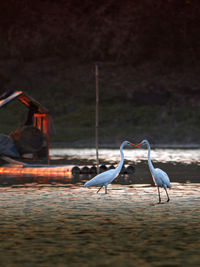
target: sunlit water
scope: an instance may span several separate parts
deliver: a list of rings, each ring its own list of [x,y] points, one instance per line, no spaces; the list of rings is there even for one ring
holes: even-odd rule
[[[151,153],[151,157],[152,161],[158,162],[174,162],[190,164],[196,162],[194,163],[200,164],[200,149],[152,149]],[[88,159],[95,159],[96,155],[96,149],[68,149],[62,148],[64,149],[51,149],[49,154],[53,157],[58,156],[68,156],[83,159],[87,158]],[[147,159],[147,149],[124,149],[125,159],[129,161],[139,162]],[[119,149],[99,149],[99,158],[104,160],[115,161],[120,161],[120,154]]]
[[[64,182],[59,179],[47,177],[35,177],[22,184],[23,179],[17,178],[18,183],[11,186],[0,187],[0,260],[1,266],[200,266],[200,187],[199,156],[200,150],[159,150],[152,150],[152,158],[159,167],[164,167],[170,176],[172,183],[172,188],[169,192],[170,202],[166,203],[166,193],[161,189],[161,196],[163,204],[158,204],[157,188],[151,185],[151,177],[146,163],[138,163],[133,179],[129,183],[128,176],[121,176],[118,184],[114,183],[108,186],[108,194],[104,194],[103,188],[97,195],[97,188],[85,188],[82,183],[91,177],[82,177],[66,179]],[[65,156],[95,159],[95,150],[67,150],[51,150],[51,156]],[[126,149],[125,157],[136,162],[146,159],[146,150],[134,150]],[[100,157],[105,160],[119,161],[119,150],[100,150]]]

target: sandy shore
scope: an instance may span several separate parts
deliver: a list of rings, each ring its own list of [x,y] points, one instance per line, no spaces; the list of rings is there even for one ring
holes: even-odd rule
[[[146,185],[120,185],[114,184],[109,186],[109,194],[105,195],[103,190],[96,194],[96,188],[84,188],[81,184],[73,185],[69,184],[45,185],[34,184],[0,188],[0,235],[1,239],[0,258],[2,266],[135,266],[199,266],[200,260],[200,184],[190,183],[186,184],[172,183],[173,187],[169,192],[171,199],[169,203],[165,203],[166,197],[162,190],[163,205],[157,205],[157,188]]]

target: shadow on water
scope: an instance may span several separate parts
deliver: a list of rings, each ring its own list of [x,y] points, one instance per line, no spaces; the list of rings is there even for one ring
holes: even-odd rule
[[[24,184],[28,183],[49,184],[59,183],[68,184],[82,184],[96,175],[95,173],[89,173],[86,169],[90,169],[86,166],[82,168],[82,173],[69,173],[65,174],[61,173],[55,173],[51,175],[51,173],[45,174],[39,172],[35,172],[31,175],[19,173],[18,175],[10,174],[0,174],[0,186],[7,186],[15,184]],[[193,183],[200,183],[200,166],[194,163],[192,164],[184,164],[171,162],[165,163],[158,162],[154,164],[155,168],[160,168],[167,172],[170,178],[171,182],[186,183],[190,182]],[[120,184],[124,185],[137,184],[147,184],[154,185],[146,161],[143,161],[135,163],[134,168],[131,173],[123,172],[113,181],[113,184]],[[107,169],[101,169],[102,172]],[[130,164],[129,167],[133,167]],[[95,167],[89,168],[91,169]]]

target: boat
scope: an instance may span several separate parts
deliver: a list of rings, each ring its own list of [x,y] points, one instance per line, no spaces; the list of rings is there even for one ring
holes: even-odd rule
[[[24,92],[19,90],[12,90],[5,93],[0,97],[0,109],[7,107],[8,104],[16,100],[25,105],[28,110],[25,122],[23,124],[20,128],[11,133],[7,136],[3,134],[0,134],[0,176],[12,177],[17,176],[23,177],[30,176],[51,176],[70,177],[75,174],[79,174],[81,169],[76,166],[70,165],[50,165],[50,136],[51,118],[49,112],[49,110]]]

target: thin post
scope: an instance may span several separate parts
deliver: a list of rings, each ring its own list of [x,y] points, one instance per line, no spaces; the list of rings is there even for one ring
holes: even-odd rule
[[[98,68],[99,64],[97,62],[95,66],[96,82],[96,121],[95,134],[96,150],[96,160],[97,170],[97,174],[99,174],[99,164],[98,147],[98,136],[99,120],[99,73]]]
[[[50,148],[50,132],[49,134],[50,128],[50,117],[48,113],[46,116],[46,130],[47,144],[47,161],[49,166],[50,164],[50,150],[49,152]]]

